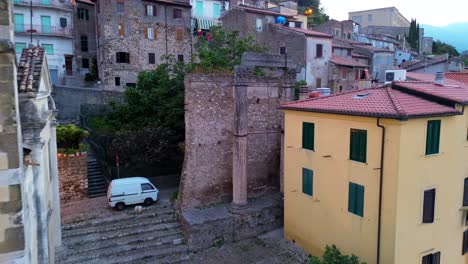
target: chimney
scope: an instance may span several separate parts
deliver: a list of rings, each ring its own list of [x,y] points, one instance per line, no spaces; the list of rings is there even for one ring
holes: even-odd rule
[[[437,72],[435,78],[435,83],[440,85],[444,85],[444,72]]]

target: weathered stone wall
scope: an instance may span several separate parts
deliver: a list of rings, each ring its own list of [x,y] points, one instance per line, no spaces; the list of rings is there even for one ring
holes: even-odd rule
[[[74,200],[78,200],[83,199],[87,197],[88,184],[87,173],[87,153],[82,153],[79,155],[58,155],[58,163],[60,186],[60,196],[61,202],[66,202]]]
[[[74,48],[75,55],[74,57],[76,66],[75,68],[77,74],[83,77],[91,70],[92,63],[94,59],[96,59],[97,46],[96,35],[96,23],[95,8],[94,4],[87,3],[80,1],[76,1],[76,4],[74,8],[73,20],[74,42],[75,50]],[[88,20],[78,19],[78,8],[82,8],[88,10],[89,18]],[[81,36],[86,36],[88,41],[87,40],[88,51],[83,51],[82,47]],[[82,63],[83,59],[89,59],[89,68],[84,68]]]
[[[336,38],[343,39],[352,39],[353,37],[353,22],[349,20],[341,21],[339,21],[332,19],[328,21],[317,26],[312,28],[312,30],[332,35]]]
[[[191,9],[189,5],[179,5],[165,4],[161,2],[147,1],[126,1],[124,4],[124,11],[119,13],[117,9],[117,5],[115,1],[111,2],[105,1],[100,4],[101,11],[98,15],[98,43],[99,53],[98,64],[101,79],[106,90],[124,90],[127,83],[136,83],[139,72],[153,69],[161,62],[160,58],[164,55],[173,55],[176,60],[178,55],[182,55],[186,63],[191,60],[192,50],[192,36],[190,31],[191,25]],[[130,55],[130,63],[116,63],[116,52],[128,52]],[[145,5],[149,5],[147,4],[156,6],[156,16],[146,16]],[[154,39],[147,39],[145,33],[145,28],[154,28]],[[182,9],[182,18],[173,18],[174,9]],[[123,36],[119,35],[118,27],[119,23],[124,23],[125,33]],[[155,64],[149,64],[149,53],[155,53]],[[182,30],[182,40],[177,39],[177,30]],[[120,77],[120,86],[115,86],[115,77]]]
[[[256,77],[249,71],[236,70],[236,77],[229,75],[208,75],[200,74],[187,76],[185,82],[185,96],[186,112],[185,116],[186,130],[185,159],[179,194],[179,205],[181,209],[206,207],[214,204],[232,201],[233,132],[234,116],[234,104],[233,91],[235,83],[247,85],[248,111],[247,162],[247,171],[248,197],[256,197],[278,191],[280,186],[280,160],[283,114],[278,109],[280,102],[289,101],[292,95],[291,91],[295,78],[295,71],[293,75],[282,69],[270,71],[265,67],[264,77]]]

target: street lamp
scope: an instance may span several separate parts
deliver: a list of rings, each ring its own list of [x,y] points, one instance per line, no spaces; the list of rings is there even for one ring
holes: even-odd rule
[[[313,13],[313,9],[309,7],[310,8],[308,8],[302,13],[307,16],[312,16],[314,12]]]

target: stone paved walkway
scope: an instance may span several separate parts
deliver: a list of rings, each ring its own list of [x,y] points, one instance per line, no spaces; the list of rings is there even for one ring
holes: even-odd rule
[[[282,229],[258,237],[231,244],[227,244],[197,252],[191,252],[183,238],[180,226],[177,222],[169,198],[174,190],[169,190],[161,193],[161,200],[156,204],[145,209],[143,214],[136,216],[133,212],[133,207],[120,212],[107,208],[106,197],[101,197],[62,205],[63,241],[64,245],[58,253],[56,263],[97,263],[101,264],[120,263],[162,263],[203,264],[280,264],[307,263],[307,257],[294,245],[282,238]]]

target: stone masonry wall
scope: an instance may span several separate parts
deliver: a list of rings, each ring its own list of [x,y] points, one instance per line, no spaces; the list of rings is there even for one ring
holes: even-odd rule
[[[187,76],[185,80],[186,126],[186,147],[185,158],[179,193],[179,205],[180,209],[203,208],[214,204],[232,202],[233,131],[234,113],[233,89],[235,84],[233,75],[208,75],[198,74]],[[291,87],[295,79],[295,74],[291,78],[273,77],[261,77],[247,76],[236,78],[236,82],[247,85],[248,110],[247,165],[248,197],[256,197],[266,194],[279,191],[280,183],[280,160],[283,113],[278,110],[278,106],[285,96],[285,87]]]
[[[79,155],[58,155],[58,164],[60,187],[59,185],[61,203],[70,201],[75,200],[79,200],[83,199],[87,197],[88,184],[87,173],[87,153],[82,153]]]

